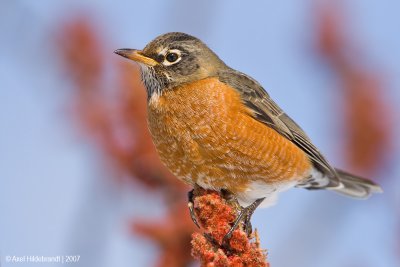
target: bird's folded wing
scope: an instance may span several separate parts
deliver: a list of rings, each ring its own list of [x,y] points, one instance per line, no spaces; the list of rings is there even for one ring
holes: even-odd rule
[[[324,157],[312,143],[308,136],[269,96],[259,83],[250,77],[240,72],[233,70],[221,72],[217,75],[220,81],[229,85],[237,90],[240,94],[245,105],[253,111],[253,117],[259,121],[274,129],[280,134],[292,142],[304,151],[309,157],[314,166],[322,173],[326,175],[329,179],[329,184],[323,187],[336,187],[340,185],[339,180],[335,171],[329,164]],[[309,186],[310,190],[313,186]]]

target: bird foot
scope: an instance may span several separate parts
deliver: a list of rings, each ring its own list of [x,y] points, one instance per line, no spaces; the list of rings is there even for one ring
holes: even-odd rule
[[[224,237],[222,243],[223,246],[226,246],[231,238],[233,233],[238,227],[241,222],[243,222],[243,230],[246,232],[247,236],[250,236],[252,232],[251,218],[254,212],[258,206],[262,203],[265,198],[261,198],[259,199],[258,199],[248,206],[240,210],[239,214],[234,221],[232,226],[225,236]]]

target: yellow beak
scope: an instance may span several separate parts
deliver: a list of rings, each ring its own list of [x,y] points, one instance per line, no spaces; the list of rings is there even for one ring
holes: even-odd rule
[[[142,51],[134,49],[118,49],[113,52],[123,57],[127,58],[136,62],[146,64],[144,65],[153,66],[151,67],[158,65],[159,63],[153,59],[145,56],[141,53]]]

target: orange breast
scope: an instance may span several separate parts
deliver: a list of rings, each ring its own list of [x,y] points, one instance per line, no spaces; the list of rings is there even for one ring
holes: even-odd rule
[[[149,127],[156,147],[162,160],[177,177],[188,183],[193,184],[200,180],[211,188],[219,189],[224,188],[234,193],[244,191],[249,182],[262,180],[267,183],[276,183],[301,179],[308,175],[311,169],[311,164],[306,154],[295,145],[272,129],[252,117],[251,112],[241,101],[239,93],[215,78],[208,78],[172,90],[166,91],[160,96],[153,95],[149,102],[148,109]]]

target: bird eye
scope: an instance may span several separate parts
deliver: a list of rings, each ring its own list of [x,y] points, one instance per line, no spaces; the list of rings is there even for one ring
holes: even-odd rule
[[[175,53],[171,52],[173,53],[168,53],[166,56],[166,60],[171,63],[173,63],[178,60],[179,57],[177,53]]]

